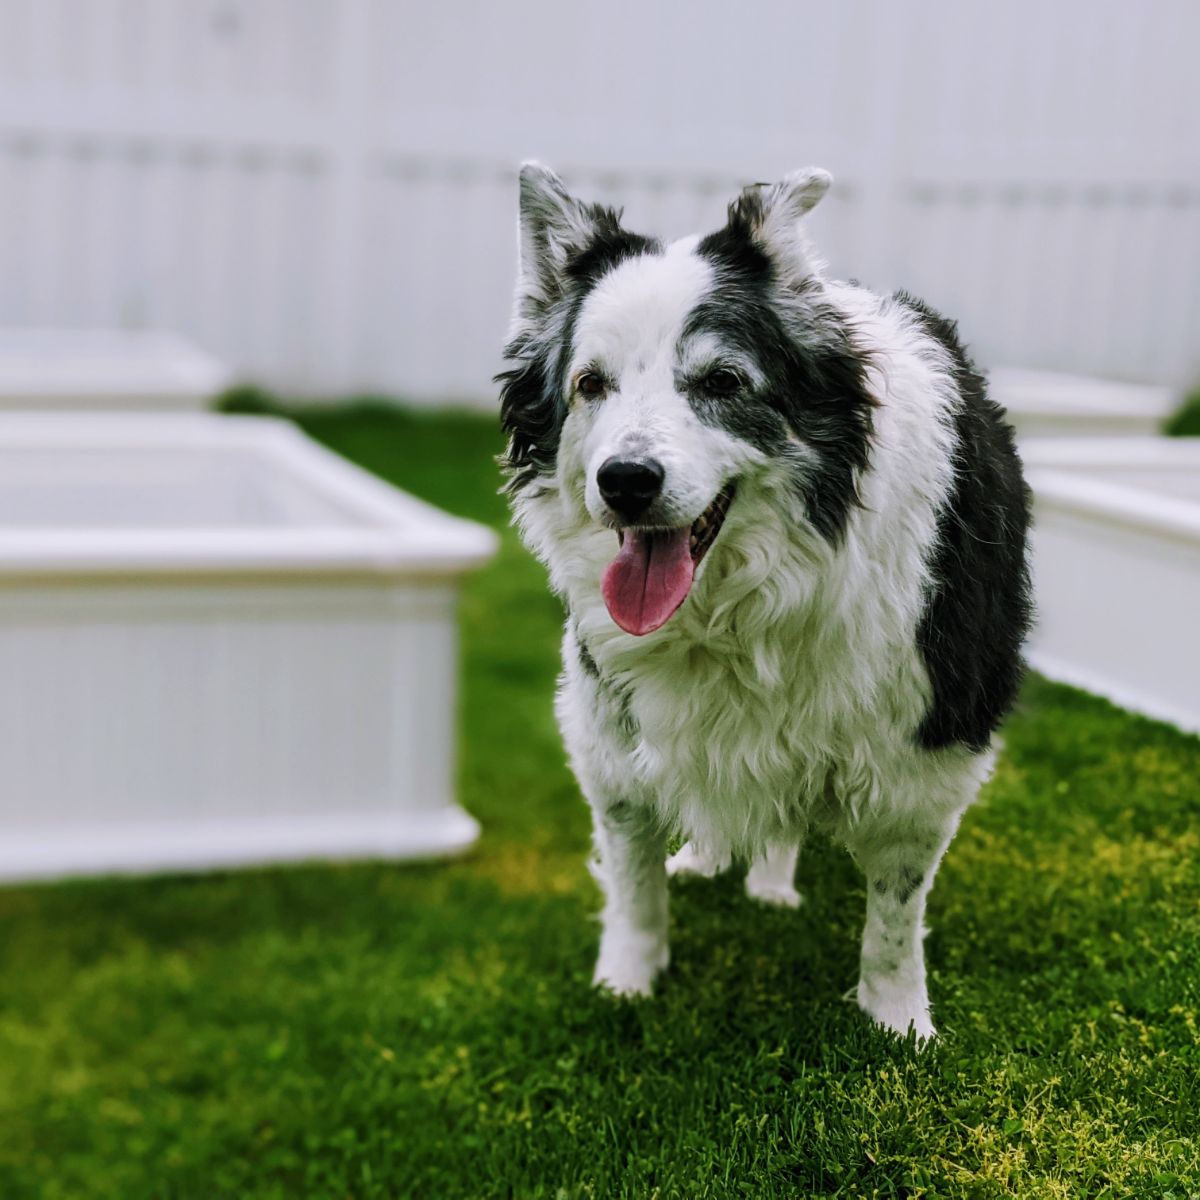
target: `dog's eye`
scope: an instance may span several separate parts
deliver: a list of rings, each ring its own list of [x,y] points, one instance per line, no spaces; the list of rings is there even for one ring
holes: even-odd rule
[[[730,396],[742,389],[742,378],[737,372],[729,368],[716,368],[705,376],[703,380],[703,386],[706,391],[719,396]]]
[[[596,372],[586,371],[579,376],[576,381],[576,389],[580,395],[589,398],[595,398],[603,395],[606,389],[605,379]]]

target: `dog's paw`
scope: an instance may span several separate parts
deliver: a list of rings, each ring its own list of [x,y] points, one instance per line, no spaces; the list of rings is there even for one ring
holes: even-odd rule
[[[616,996],[634,997],[652,995],[655,979],[669,965],[669,949],[665,942],[639,935],[614,936],[606,934],[602,939],[593,979],[594,985]]]
[[[668,876],[693,876],[705,878],[712,878],[728,869],[730,865],[730,857],[717,855],[698,847],[689,840],[678,852],[667,859],[666,868]]]
[[[936,1031],[931,1019],[930,1008],[926,990],[922,987],[907,985],[892,981],[862,979],[858,985],[856,997],[859,1007],[878,1024],[901,1038],[913,1032],[918,1043],[928,1043],[936,1037]]]
[[[760,903],[776,907],[795,909],[803,904],[804,896],[791,885],[774,880],[759,879],[750,874],[745,881],[745,891],[748,897]]]

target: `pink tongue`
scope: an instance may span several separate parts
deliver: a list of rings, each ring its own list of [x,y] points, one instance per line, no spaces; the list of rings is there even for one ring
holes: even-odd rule
[[[623,544],[617,556],[605,570],[602,582],[602,594],[609,612],[617,625],[627,632],[640,637],[661,627],[687,597],[693,579],[694,565],[690,550],[690,527],[685,527],[671,531],[625,531]]]

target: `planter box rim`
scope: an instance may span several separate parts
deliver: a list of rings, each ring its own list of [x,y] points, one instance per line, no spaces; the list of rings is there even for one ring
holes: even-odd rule
[[[499,540],[491,529],[450,515],[396,489],[312,441],[285,420],[270,417],[204,414],[152,415],[124,413],[101,415],[0,413],[0,454],[6,450],[125,451],[192,451],[259,456],[265,467],[300,482],[346,518],[344,522],[315,522],[289,529],[249,524],[243,527],[191,525],[149,529],[115,523],[107,527],[0,527],[0,585],[29,579],[128,578],[183,576],[359,575],[403,577],[455,576],[482,565],[494,555]]]
[[[1085,423],[1090,417],[1111,420],[1144,421],[1148,418],[1166,419],[1174,409],[1177,398],[1171,388],[1159,385],[1127,382],[1067,373],[1019,368],[994,368],[988,373],[990,395],[1017,417],[1072,418]]]

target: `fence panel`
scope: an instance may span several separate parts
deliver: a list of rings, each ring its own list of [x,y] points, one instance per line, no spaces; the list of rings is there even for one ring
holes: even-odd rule
[[[625,0],[567,5],[537,0],[502,6],[474,0],[435,6],[355,0],[0,0],[0,323],[172,327],[189,334],[248,376],[300,395],[379,391],[426,401],[490,402],[514,266],[515,162],[542,156],[583,193],[623,204],[630,223],[673,235],[716,224],[737,185],[813,161],[833,169],[838,183],[811,226],[834,271],[883,287],[905,285],[955,314],[984,362],[1076,370],[1181,384],[1200,375],[1200,77],[1191,61],[1200,38],[1200,9],[1188,0],[965,4],[958,0],[850,0],[840,5],[749,0],[733,12],[719,0],[698,0],[686,10]]]

